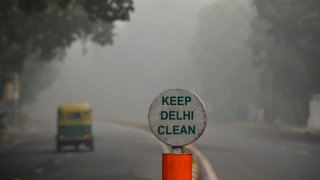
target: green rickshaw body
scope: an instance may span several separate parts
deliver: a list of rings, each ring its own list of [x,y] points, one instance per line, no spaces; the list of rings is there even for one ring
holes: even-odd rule
[[[68,104],[63,104],[58,107],[57,120],[57,125],[56,148],[59,152],[63,146],[68,145],[74,145],[77,149],[79,145],[83,144],[87,146],[93,151],[93,144],[92,123],[92,119],[91,114],[92,110],[90,105],[85,103],[70,103]]]

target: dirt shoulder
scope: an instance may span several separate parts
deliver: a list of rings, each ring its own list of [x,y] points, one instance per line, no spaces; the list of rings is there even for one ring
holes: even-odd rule
[[[22,140],[25,136],[31,132],[31,129],[29,128],[8,128],[4,133],[0,140],[0,151],[3,150],[4,150],[22,141]]]

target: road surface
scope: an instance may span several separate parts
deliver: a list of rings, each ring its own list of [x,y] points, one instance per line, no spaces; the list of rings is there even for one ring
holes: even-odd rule
[[[40,129],[38,128],[31,134],[22,139],[22,142],[0,152],[0,180],[72,180],[70,179],[78,180],[147,180],[160,179],[161,175],[161,156],[162,150],[159,144],[146,132],[132,128],[103,122],[95,122],[94,127],[95,137],[95,149],[92,153],[83,147],[78,151],[74,151],[73,147],[65,149],[65,151],[60,153],[55,152],[54,140],[55,130],[55,126],[42,126]]]
[[[117,180],[157,180],[161,178],[161,157],[162,149],[149,132],[141,129],[139,125],[118,125],[111,123],[95,121],[94,128],[96,139],[94,152],[90,152],[83,147],[79,152],[70,148],[61,153],[55,153],[54,146],[55,125],[43,125],[32,133],[23,138],[21,142],[5,150],[0,150],[0,180],[68,180],[72,179],[79,180],[104,180],[108,179]],[[202,137],[194,144],[211,164],[219,180],[320,180],[320,136],[307,136],[295,133],[281,132],[265,129],[249,128],[212,125],[209,123]],[[201,178],[205,180],[205,171],[201,169]]]
[[[320,180],[320,136],[307,136],[302,134],[276,131],[275,130],[256,128],[249,128],[212,125],[209,124],[201,138],[195,143],[197,148],[205,155],[213,167],[215,172],[220,180]]]

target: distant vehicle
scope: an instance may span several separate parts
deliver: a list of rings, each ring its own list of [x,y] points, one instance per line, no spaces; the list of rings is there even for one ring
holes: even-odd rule
[[[69,103],[67,104],[63,104],[58,107],[57,120],[57,128],[56,145],[56,149],[59,153],[63,146],[69,145],[73,145],[77,150],[82,143],[87,146],[91,151],[94,149],[94,140],[92,132],[92,119],[91,114],[92,110],[90,105],[86,103]]]

